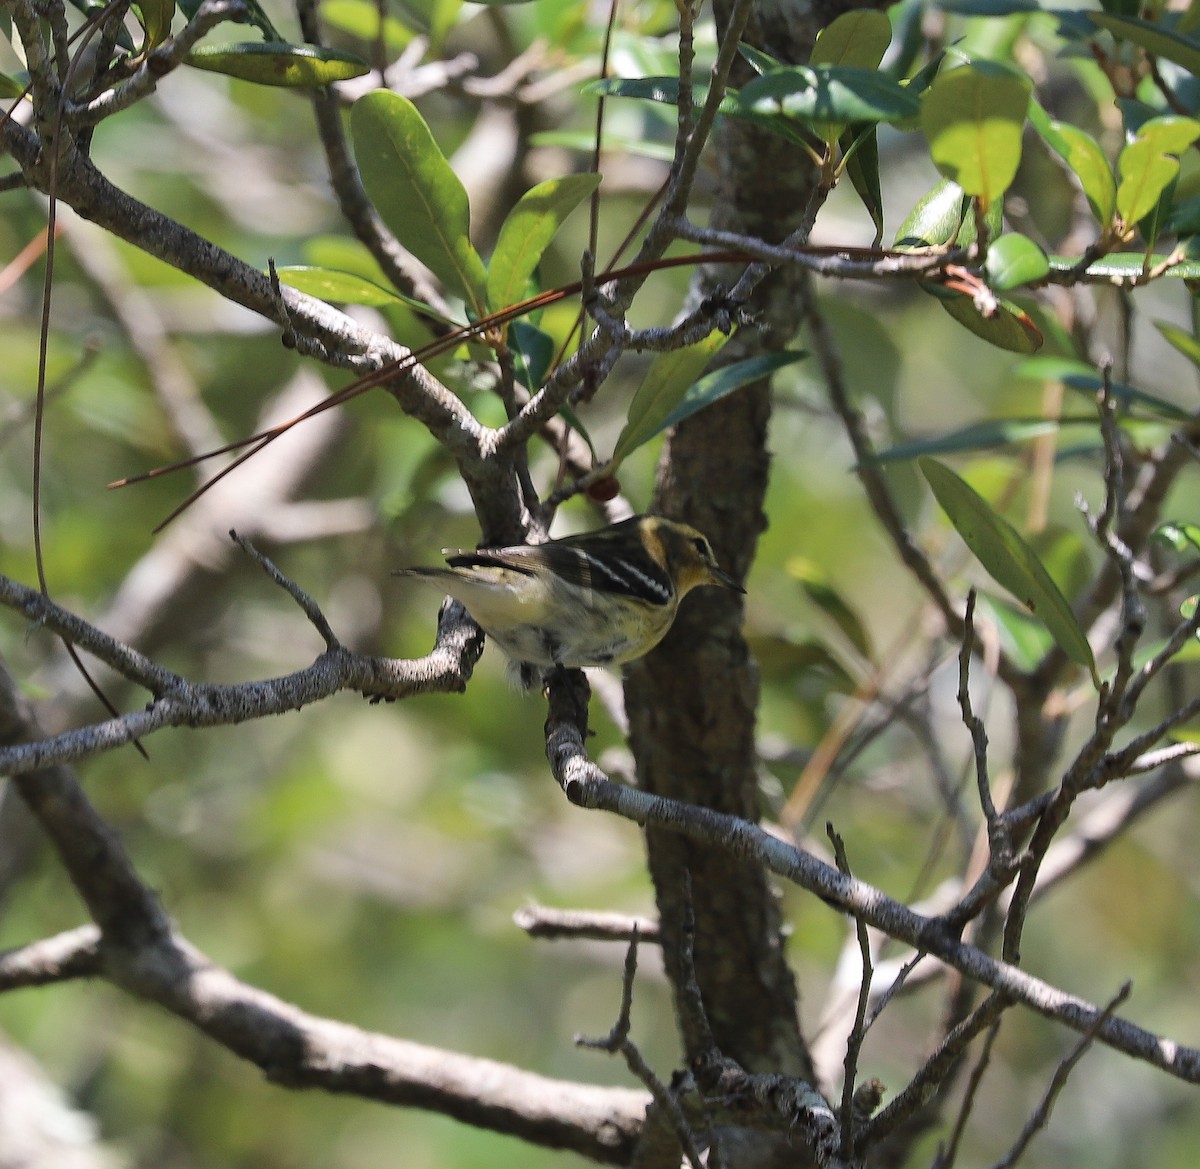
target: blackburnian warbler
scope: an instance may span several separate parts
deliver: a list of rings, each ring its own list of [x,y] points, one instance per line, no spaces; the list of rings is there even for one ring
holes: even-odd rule
[[[534,545],[467,550],[444,550],[449,567],[416,567],[397,572],[438,588],[461,602],[481,628],[510,658],[519,681],[527,687],[547,668],[622,664],[645,654],[667,634],[683,597],[697,586],[720,585],[743,594],[745,590],[718,566],[709,541],[691,526],[648,514],[631,518],[601,530]]]

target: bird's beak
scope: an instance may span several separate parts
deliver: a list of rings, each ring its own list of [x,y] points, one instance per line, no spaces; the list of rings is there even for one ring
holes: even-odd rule
[[[712,583],[720,585],[740,594],[746,594],[746,589],[740,584],[729,574],[717,567],[713,567],[709,569],[712,579]]]

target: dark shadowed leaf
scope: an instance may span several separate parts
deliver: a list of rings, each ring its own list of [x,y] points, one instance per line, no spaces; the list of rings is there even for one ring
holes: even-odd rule
[[[872,657],[872,649],[869,636],[858,614],[834,586],[827,572],[819,563],[797,556],[789,558],[785,566],[788,575],[797,580],[809,600],[832,621],[860,654],[869,661]]]
[[[663,421],[658,429],[665,430],[731,393],[780,369],[804,359],[808,354],[803,351],[785,351],[762,355],[724,366],[702,377],[690,386],[679,403]]]

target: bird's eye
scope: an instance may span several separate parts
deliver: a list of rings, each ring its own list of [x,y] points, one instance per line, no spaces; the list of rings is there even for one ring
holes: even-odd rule
[[[692,542],[695,551],[699,554],[702,559],[711,559],[713,555],[707,541],[701,537],[696,537]]]

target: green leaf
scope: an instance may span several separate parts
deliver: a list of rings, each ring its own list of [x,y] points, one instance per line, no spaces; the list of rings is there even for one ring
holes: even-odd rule
[[[543,330],[525,320],[516,320],[509,324],[509,342],[513,350],[519,379],[532,394],[543,386],[547,378],[556,353],[555,340]]]
[[[848,128],[842,136],[841,145],[845,158],[845,171],[861,201],[871,218],[876,230],[872,247],[878,247],[882,241],[884,229],[882,194],[879,167],[879,157],[876,125],[871,123],[856,123]]]
[[[1097,25],[1106,29],[1122,39],[1130,41],[1156,56],[1172,61],[1194,74],[1200,75],[1200,43],[1187,37],[1182,36],[1158,24],[1148,22],[1132,16],[1121,16],[1110,13],[1088,12],[1089,17]]]
[[[365,188],[380,215],[402,244],[451,289],[463,297],[477,316],[486,315],[486,273],[482,260],[469,240],[470,210],[465,189],[439,148],[424,120],[409,99],[387,91],[375,91],[359,99],[351,110],[350,123],[358,165]]]
[[[200,46],[185,55],[185,63],[193,67],[230,76],[258,84],[291,88],[315,87],[364,75],[370,72],[370,65],[350,53],[309,45],[296,45],[279,42],[248,42],[230,45]]]
[[[699,377],[708,363],[729,338],[715,329],[704,340],[681,349],[656,354],[632,399],[625,424],[616,442],[611,460],[614,471],[631,452],[661,431],[672,412],[681,401],[689,388]]]
[[[1154,210],[1163,192],[1179,173],[1179,162],[1175,156],[1185,150],[1200,134],[1200,121],[1172,115],[1153,118],[1139,128],[1133,141],[1123,149],[1118,159],[1118,170],[1121,180],[1117,193],[1117,210],[1127,224],[1134,224]]]
[[[378,284],[357,274],[339,270],[313,266],[281,266],[276,269],[280,281],[305,293],[326,301],[380,307],[401,303],[414,311],[452,326],[456,325],[425,303]]]
[[[0,98],[9,99],[18,99],[24,94],[29,82],[28,74],[23,73],[17,76],[0,73]]]
[[[383,43],[388,52],[398,55],[412,40],[415,33],[392,15],[384,15],[381,28],[381,10],[379,5],[368,0],[323,0],[320,6],[320,16],[325,25],[370,44],[379,44],[381,30]]]
[[[275,28],[257,0],[242,0],[244,8],[244,22],[262,32],[265,42],[283,42],[284,38]],[[178,0],[177,7],[191,20],[196,16],[204,0]]]
[[[970,202],[960,186],[946,179],[942,179],[918,201],[897,232],[895,248],[916,248],[944,246],[954,240],[963,224]]]
[[[869,637],[861,620],[853,608],[834,587],[827,572],[820,564],[800,556],[788,558],[785,567],[787,574],[798,582],[809,600],[826,616],[831,620],[860,654],[868,661],[872,659],[872,649]]]
[[[1176,521],[1165,521],[1152,534],[1152,538],[1170,547],[1178,552],[1200,553],[1200,525]]]
[[[891,23],[883,12],[872,9],[858,9],[845,12],[819,32],[809,60],[810,65],[827,65],[848,66],[871,70],[878,68],[891,41]]]
[[[978,593],[979,610],[992,618],[999,632],[1001,645],[1021,671],[1032,672],[1053,645],[1055,641],[1044,624],[1016,605],[982,591]]]
[[[1054,433],[1064,426],[1085,425],[1094,429],[1097,424],[1097,417],[1093,416],[1053,419],[1028,417],[1024,418],[993,419],[969,425],[941,435],[898,444],[877,453],[872,461],[881,463],[911,460],[923,455],[957,453],[995,449],[1007,445],[1028,441],[1048,433]]]
[[[546,180],[527,191],[508,214],[501,228],[487,271],[486,298],[491,311],[499,311],[525,298],[528,284],[545,250],[567,216],[599,186],[600,175],[588,173],[572,175]]]
[[[1049,261],[1041,248],[1026,236],[1016,233],[1009,233],[999,237],[990,245],[985,262],[985,270],[989,286],[998,291],[1006,291],[1020,285],[1035,283],[1043,279],[1050,271]]]
[[[1153,322],[1165,340],[1197,366],[1200,367],[1200,341],[1190,333],[1168,322],[1157,320]]]
[[[1068,603],[1031,548],[1010,523],[996,513],[978,493],[947,466],[924,456],[919,465],[937,500],[966,544],[992,578],[1011,593],[1044,623],[1058,645],[1071,660],[1087,668],[1097,689],[1101,685],[1091,648]]]
[[[737,101],[742,110],[763,115],[781,115],[815,128],[825,138],[826,129],[860,121],[894,122],[913,117],[919,112],[919,101],[903,87],[885,75],[869,70],[850,67],[819,65],[814,67],[787,66],[752,80],[738,94]]]
[[[686,392],[678,404],[663,421],[655,433],[673,426],[731,393],[753,382],[769,376],[777,370],[800,361],[807,357],[806,351],[783,351],[749,358],[727,365],[699,378]]]
[[[978,337],[999,348],[1018,353],[1029,354],[1040,348],[1044,341],[1043,335],[1028,315],[1016,305],[1003,300],[999,301],[995,313],[985,317],[968,296],[960,295],[949,299],[938,298],[939,302],[948,314]]]
[[[1032,100],[1029,109],[1030,121],[1048,146],[1060,156],[1078,180],[1094,215],[1103,229],[1111,226],[1116,207],[1116,183],[1108,160],[1098,143],[1078,127],[1065,123],[1051,120],[1038,102]]]
[[[940,74],[924,95],[921,104],[921,123],[935,165],[943,175],[957,183],[968,194],[981,198],[989,206],[1001,197],[1014,178],[1020,160],[1022,131],[1028,107],[1031,88],[1030,80],[991,63],[980,62]]]
[[[1168,256],[1161,254],[1147,254],[1143,251],[1111,253],[1091,263],[1084,272],[1088,278],[1107,280],[1136,278],[1167,260]],[[1200,279],[1200,260],[1185,260],[1175,264],[1165,272],[1165,276],[1179,279]],[[1078,263],[1078,258],[1065,257],[1051,255],[1049,259],[1052,271],[1073,272]]]
[[[146,48],[150,49],[160,44],[169,37],[175,6],[174,0],[139,0],[134,6],[140,14],[140,19],[146,34]]]
[[[1045,357],[1032,359],[1021,364],[1015,372],[1018,376],[1045,380],[1058,380],[1065,387],[1095,399],[1103,387],[1103,380],[1096,370],[1083,362],[1068,358]],[[1128,407],[1141,406],[1155,416],[1174,422],[1190,421],[1191,415],[1171,402],[1113,380],[1110,384],[1110,392],[1114,399]]]
[[[663,104],[678,105],[679,91],[679,78],[672,76],[654,76],[641,78],[606,78],[590,83],[582,88],[585,94],[648,100]],[[775,112],[757,111],[741,104],[736,90],[727,90],[718,107],[719,113],[758,125],[769,132],[775,133],[799,145],[807,145],[803,136],[786,118]],[[707,100],[707,88],[696,84],[693,88],[693,101],[698,107]]]

